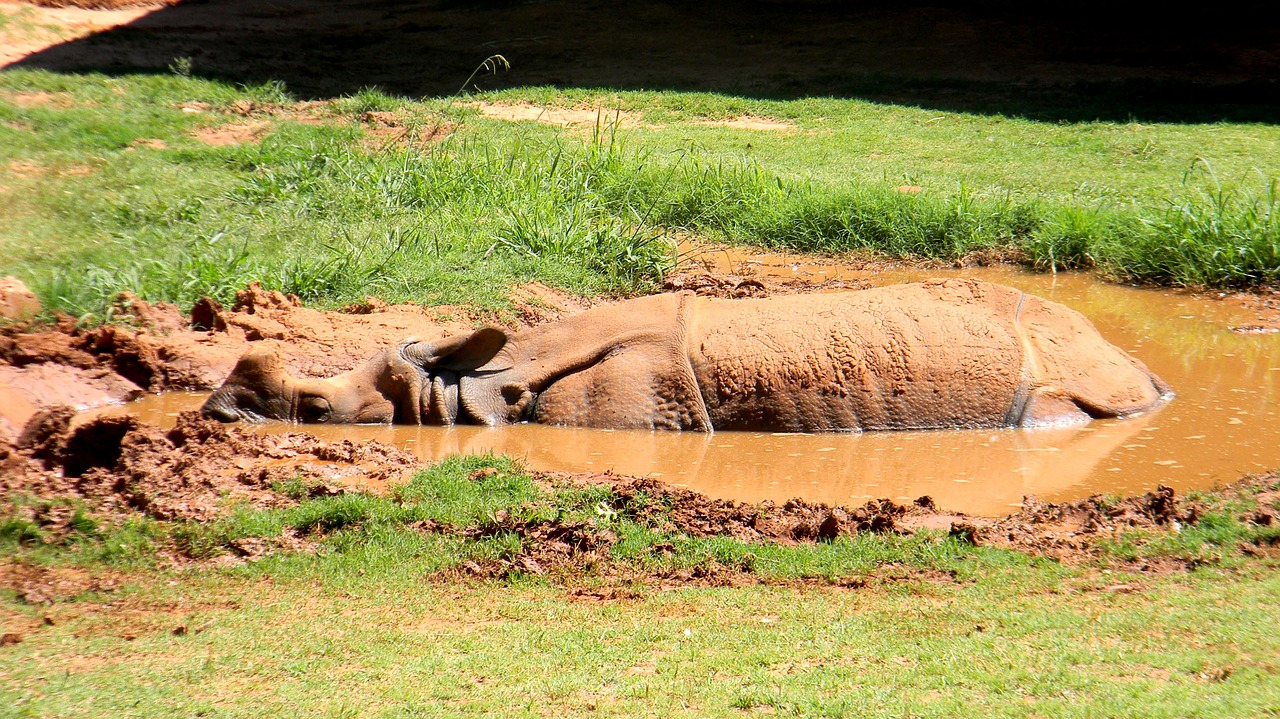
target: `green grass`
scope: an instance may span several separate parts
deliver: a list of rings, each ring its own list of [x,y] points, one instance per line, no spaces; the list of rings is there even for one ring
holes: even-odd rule
[[[163,576],[104,605],[91,599],[38,610],[58,620],[0,654],[5,712],[10,716],[200,715],[222,717],[326,716],[369,717],[492,715],[737,716],[753,711],[817,717],[905,716],[944,717],[979,711],[985,716],[1125,717],[1266,716],[1276,711],[1276,637],[1270,611],[1280,589],[1274,569],[1233,576],[1214,572],[1154,581],[1135,593],[1110,592],[1098,579],[1076,576],[1040,581],[1014,569],[959,587],[907,582],[859,591],[781,588],[642,590],[633,599],[576,603],[554,588],[526,585],[441,587],[419,579],[350,574],[340,579],[297,580],[264,573],[183,575],[178,587],[167,587]]]
[[[604,488],[547,491],[507,460],[474,457],[439,464],[388,496],[319,496],[299,481],[279,485],[293,505],[271,511],[241,507],[216,522],[103,521],[82,505],[9,497],[15,511],[0,521],[0,563],[124,576],[124,588],[33,606],[0,592],[0,622],[24,641],[0,649],[0,716],[344,716],[513,715],[700,716],[1273,716],[1280,713],[1276,619],[1280,580],[1274,560],[1241,557],[1241,543],[1275,543],[1276,531],[1239,521],[1240,507],[1220,506],[1180,533],[1117,535],[1093,564],[1074,568],[924,532],[908,536],[861,535],[794,547],[688,536],[640,516]],[[1053,123],[844,100],[757,101],[699,93],[620,93],[527,88],[481,99],[611,107],[637,114],[640,125],[582,130],[495,121],[444,100],[411,101],[368,90],[307,110],[277,84],[242,87],[189,78],[177,62],[172,75],[110,77],[6,70],[0,77],[0,272],[17,274],[37,290],[49,308],[102,318],[119,290],[186,304],[207,293],[225,301],[249,280],[331,307],[374,294],[390,300],[502,308],[511,284],[536,280],[586,294],[650,291],[671,265],[671,232],[788,249],[952,258],[979,249],[1019,254],[1040,267],[1093,267],[1113,277],[1167,284],[1252,287],[1276,282],[1280,128],[1258,124]],[[526,548],[514,525],[549,521],[613,534],[606,565],[582,563],[541,576],[514,569],[502,580],[464,579],[466,562],[509,562]],[[661,577],[718,566],[747,569],[771,585],[663,590]],[[403,144],[374,133],[370,113],[393,112],[412,130],[449,124],[455,132],[442,141]],[[1153,577],[1114,571],[1109,564],[1162,556],[1200,564],[1192,573]],[[268,542],[289,534],[312,547],[225,566],[248,540]],[[760,133],[699,123],[747,114],[789,121],[795,129]],[[252,121],[254,141],[211,146],[193,133]],[[71,516],[67,533],[54,534],[41,517]],[[202,563],[174,567],[169,551]]]
[[[497,715],[732,716],[761,711],[801,716],[951,716],[976,711],[988,716],[1266,716],[1280,710],[1280,647],[1274,615],[1280,584],[1274,560],[1241,560],[1232,548],[1253,535],[1215,519],[1169,551],[1218,552],[1218,559],[1191,573],[1156,577],[1114,572],[1100,565],[1072,568],[1006,551],[975,547],[927,531],[911,536],[862,535],[791,547],[689,537],[637,521],[636,506],[618,505],[607,488],[546,490],[506,458],[448,459],[383,498],[360,494],[304,499],[288,509],[240,511],[208,524],[95,525],[61,544],[5,534],[6,560],[66,571],[125,573],[120,590],[67,596],[49,605],[29,605],[0,593],[0,619],[24,641],[0,650],[0,714],[7,716],[340,716],[363,717]],[[472,538],[414,528],[424,520],[483,529],[505,516],[522,523],[550,520],[590,523],[617,533],[613,561],[647,571],[747,562],[774,586],[663,589],[645,574],[598,574],[589,566],[549,577],[514,573],[502,580],[468,580],[440,572],[463,562],[501,559],[521,550],[519,536],[482,533]],[[274,553],[248,563],[175,569],[156,561],[156,549],[175,540],[190,553],[212,559],[238,538],[278,536],[288,526],[317,542],[312,551]],[[111,553],[102,548],[124,539],[152,551]],[[863,577],[859,590],[826,585],[826,579]],[[1254,505],[1247,496],[1224,508],[1237,513]]]
[[[950,114],[850,100],[753,101],[699,93],[610,93],[532,88],[481,97],[486,100],[605,106],[631,112],[636,122],[615,128],[606,114],[596,131],[484,119],[476,109],[443,100],[410,101],[369,90],[319,106],[296,106],[279,84],[239,87],[187,77],[177,68],[172,75],[112,77],[9,71],[0,74],[0,268],[29,282],[49,308],[101,318],[120,290],[187,305],[203,294],[225,301],[250,280],[297,295],[314,305],[336,306],[374,294],[389,300],[502,307],[511,285],[536,280],[585,294],[650,292],[673,263],[672,230],[721,240],[813,252],[868,250],[889,255],[953,258],[975,250],[1007,252],[1042,267],[1095,267],[1115,279],[1210,287],[1274,285],[1280,265],[1276,180],[1280,175],[1280,128],[1257,124],[1048,123],[994,116]],[[448,138],[414,143],[373,134],[369,113],[394,112],[410,133],[451,126]],[[795,126],[781,133],[742,130],[703,123],[745,114],[777,118]],[[198,130],[257,122],[241,143],[211,146],[193,136]],[[51,93],[47,103],[21,99],[34,93]]]

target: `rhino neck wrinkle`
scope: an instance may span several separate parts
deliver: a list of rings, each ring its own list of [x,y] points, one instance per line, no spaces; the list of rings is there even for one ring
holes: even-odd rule
[[[456,424],[459,412],[459,376],[456,372],[440,371],[429,376],[430,390],[425,395],[421,414],[424,424],[447,426]]]

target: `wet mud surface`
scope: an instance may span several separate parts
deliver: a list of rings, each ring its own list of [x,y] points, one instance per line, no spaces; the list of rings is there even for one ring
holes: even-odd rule
[[[885,496],[903,505],[928,494],[942,507],[990,517],[1016,512],[1026,494],[1061,503],[1101,493],[1139,496],[1165,484],[1180,492],[1210,487],[1280,466],[1280,336],[1280,302],[1274,294],[1201,294],[1119,286],[1085,275],[1032,273],[1008,266],[924,267],[723,250],[690,260],[691,269],[668,279],[667,288],[723,297],[760,297],[785,293],[839,291],[934,277],[973,277],[1013,286],[1072,307],[1088,315],[1106,338],[1135,355],[1174,387],[1178,398],[1151,413],[1122,420],[1101,420],[1085,426],[1031,430],[895,432],[814,435],[747,432],[687,433],[615,432],[535,425],[507,427],[309,426],[304,430],[328,441],[376,439],[433,462],[451,454],[496,452],[522,458],[531,469],[648,476],[712,496],[751,503],[801,499],[852,506]],[[476,320],[457,308],[388,307],[374,300],[339,312],[317,312],[262,290],[246,290],[229,310],[197,305],[194,326],[183,329],[176,309],[165,309],[169,329],[142,323],[94,329],[28,333],[0,331],[0,375],[0,416],[10,413],[10,437],[42,401],[87,406],[161,390],[207,389],[219,382],[242,351],[259,342],[279,341],[295,374],[320,376],[344,370],[405,336],[436,337],[470,330]],[[536,325],[582,309],[587,303],[536,285],[519,290],[512,325]],[[123,409],[153,424],[171,425],[177,413],[199,407],[202,395],[152,394]],[[300,429],[283,423],[259,427],[264,433],[288,433]],[[145,316],[159,312],[133,303],[132,311]]]
[[[336,312],[317,312],[286,296],[250,286],[229,309],[202,300],[189,315],[124,294],[117,304],[117,323],[86,329],[65,318],[52,325],[12,324],[0,328],[0,489],[7,513],[34,523],[53,539],[74,532],[77,502],[96,520],[115,524],[137,516],[162,521],[212,522],[235,506],[284,507],[306,497],[357,491],[383,493],[429,461],[457,451],[487,451],[483,437],[530,435],[533,444],[555,449],[545,461],[526,455],[538,481],[550,488],[604,483],[613,490],[612,512],[673,536],[734,538],[750,543],[811,543],[861,533],[908,533],[925,527],[980,545],[1007,548],[1070,563],[1098,561],[1153,573],[1186,569],[1195,563],[1184,559],[1121,559],[1104,548],[1130,532],[1155,538],[1199,523],[1205,505],[1163,485],[1178,467],[1141,454],[1161,436],[1156,425],[1177,427],[1169,411],[1064,435],[1028,432],[869,433],[865,436],[627,433],[526,426],[497,431],[483,428],[227,426],[190,413],[200,397],[174,391],[212,389],[250,345],[277,341],[296,375],[324,376],[343,371],[404,336],[437,337],[470,330],[479,319],[457,308],[390,307],[374,299]],[[1166,376],[1204,356],[1227,362],[1241,393],[1213,378],[1208,391],[1224,399],[1207,407],[1199,434],[1221,443],[1220,453],[1238,455],[1269,436],[1219,437],[1212,433],[1246,423],[1256,436],[1273,407],[1280,373],[1271,371],[1273,334],[1251,328],[1280,328],[1280,310],[1271,295],[1205,296],[1151,292],[1062,276],[1047,286],[1045,278],[997,267],[998,280],[1050,296],[1083,281],[1066,300],[1105,305],[1110,312],[1090,314],[1101,328]],[[423,521],[415,530],[475,538],[508,533],[520,538],[520,552],[503,559],[469,562],[441,577],[503,577],[515,573],[567,577],[592,572],[676,586],[756,583],[762,580],[749,560],[730,567],[709,559],[693,568],[663,569],[663,563],[619,565],[609,557],[618,537],[595,522],[542,521],[527,523],[501,513],[478,526],[457,527]],[[701,268],[671,277],[668,288],[730,298],[853,289],[916,278],[919,268],[723,254],[728,268],[706,259]],[[636,441],[635,455],[651,456],[666,441],[697,443],[690,465],[721,465],[726,457],[743,456],[774,492],[763,497],[644,470],[626,473],[608,459]],[[1011,455],[1065,471],[1066,502],[1023,481],[1004,487],[991,479],[999,468],[963,460],[965,442],[1020,442]],[[1128,452],[1158,469],[1149,487],[1126,492],[1121,481],[1098,491],[1130,495],[1126,500],[1104,499],[1079,481],[1078,468],[1118,461],[1116,451]],[[110,589],[111,578],[31,574],[34,568],[5,564],[2,583],[34,599]],[[1280,523],[1272,508],[1280,483],[1275,473],[1222,472],[1196,486],[1224,486],[1221,496],[1272,497],[1241,520],[1257,524]],[[539,324],[582,309],[590,303],[532,285],[517,290],[510,324]],[[238,539],[221,548],[220,562],[248,561],[275,551],[312,551],[320,537],[289,532],[279,537]],[[778,451],[783,464],[796,464],[805,452],[833,461],[814,482],[783,482],[765,456],[751,455],[752,442]],[[942,482],[883,484],[865,478],[901,479],[929,460],[949,473]],[[142,396],[170,402],[158,416],[128,405],[106,412],[81,411]],[[873,458],[904,438],[920,451],[876,469]],[[1072,452],[1092,442],[1106,450],[1090,464]],[[1147,348],[1172,343],[1175,360],[1151,360]],[[206,562],[176,547],[165,550],[174,563]],[[965,506],[966,496],[997,497],[977,513]],[[1176,338],[1161,333],[1170,320],[1195,328]],[[1180,381],[1178,402],[1196,406],[1196,391]],[[953,581],[902,569],[902,578]],[[565,447],[593,458],[579,465]],[[971,271],[929,268],[930,275]],[[1137,335],[1114,317],[1139,324]],[[1172,443],[1195,446],[1182,432]],[[1159,297],[1155,305],[1132,298]]]
[[[1179,397],[1161,410],[1124,421],[1097,421],[1085,427],[1030,431],[868,433],[861,435],[783,435],[742,432],[698,433],[610,432],[530,425],[507,428],[265,425],[257,431],[286,438],[301,430],[327,442],[377,440],[430,462],[455,453],[499,452],[522,458],[531,469],[646,476],[712,496],[746,502],[803,500],[853,507],[884,496],[903,506],[926,494],[945,508],[991,517],[1016,512],[1027,494],[1062,503],[1101,493],[1140,495],[1166,484],[1180,492],[1223,484],[1280,466],[1280,332],[1280,302],[1273,295],[1203,295],[1122,287],[1077,275],[1037,275],[1007,267],[925,268],[722,250],[705,252],[667,282],[668,288],[727,298],[855,289],[931,276],[973,276],[1015,286],[1086,312],[1106,337],[1137,356],[1175,387]],[[462,309],[389,306],[374,299],[329,313],[303,307],[296,299],[250,286],[227,309],[202,300],[186,315],[169,305],[151,306],[126,293],[117,301],[116,323],[85,329],[66,317],[53,325],[0,325],[0,436],[13,442],[37,410],[62,405],[84,410],[145,398],[115,412],[137,415],[142,423],[172,428],[176,414],[199,406],[200,396],[181,393],[215,388],[246,349],[262,341],[279,344],[291,372],[300,376],[329,376],[353,367],[378,350],[409,336],[433,338],[469,331],[481,320]],[[516,290],[510,325],[534,325],[581,310],[591,303],[534,284]]]
[[[37,413],[16,442],[0,442],[0,490],[5,513],[36,524],[47,538],[67,537],[86,514],[96,522],[115,524],[141,517],[164,521],[211,522],[240,507],[284,507],[303,499],[355,491],[383,492],[421,466],[415,457],[378,442],[324,442],[302,433],[269,437],[186,413],[167,431],[128,416],[106,416],[75,424],[69,407]],[[1125,534],[1139,543],[1197,524],[1206,511],[1207,499],[1185,499],[1166,487],[1139,497],[1111,500],[1095,496],[1073,503],[1043,504],[1030,497],[1020,512],[1000,519],[971,517],[939,509],[928,496],[903,505],[884,498],[850,507],[803,501],[743,503],[713,498],[652,479],[605,474],[537,473],[534,480],[548,489],[603,485],[611,489],[610,512],[672,537],[728,537],[748,543],[810,544],[863,533],[911,533],[922,528],[945,530],[966,543],[1011,549],[1072,564],[1103,560],[1106,565],[1147,572],[1181,571],[1196,566],[1195,560],[1164,557],[1157,560],[1125,559],[1106,551],[1106,544]],[[709,557],[692,568],[614,561],[609,553],[619,538],[603,523],[557,519],[523,521],[503,511],[465,528],[427,520],[408,525],[413,530],[476,539],[509,533],[519,539],[520,551],[501,559],[470,561],[437,577],[504,577],[518,572],[566,580],[589,569],[594,575],[678,585],[734,585],[767,581],[749,559],[729,567]],[[0,582],[31,603],[49,602],[87,592],[110,592],[118,582],[113,576],[0,562]],[[191,557],[177,544],[161,549],[167,560],[178,564],[248,561],[275,551],[314,551],[325,530],[319,525],[304,537],[289,529],[280,537],[231,539],[210,559],[207,550]],[[1221,508],[1224,498],[1246,497],[1252,500],[1238,519],[1256,525],[1279,525],[1280,475],[1272,473],[1242,479],[1218,492],[1212,506]],[[675,552],[672,544],[654,544],[652,554]],[[1274,547],[1244,548],[1244,552],[1271,553]],[[859,587],[866,577],[841,580]],[[922,579],[905,569],[902,578]]]

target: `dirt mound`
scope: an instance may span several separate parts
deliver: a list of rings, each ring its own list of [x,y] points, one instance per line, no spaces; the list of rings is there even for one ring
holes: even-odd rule
[[[278,489],[286,481],[305,488],[311,496],[340,493],[353,484],[380,490],[419,465],[416,457],[375,441],[327,443],[305,434],[261,435],[202,418],[195,412],[181,414],[175,427],[168,430],[140,423],[133,415],[102,417],[74,427],[70,424],[71,410],[64,408],[38,413],[24,430],[17,444],[0,443],[0,496],[13,503],[18,497],[33,495],[47,502],[37,509],[21,504],[10,508],[55,536],[71,531],[74,514],[69,506],[47,504],[52,499],[85,500],[101,516],[120,517],[137,512],[158,520],[210,520],[224,515],[228,506],[243,504],[260,507],[284,506],[295,501]]]
[[[40,312],[41,306],[39,299],[17,278],[10,276],[2,276],[0,280],[0,320],[12,320],[21,321],[30,319]]]
[[[478,527],[461,530],[421,523],[418,529],[431,532],[443,531],[475,539],[490,537],[510,533],[519,539],[521,550],[510,557],[467,561],[459,568],[451,572],[479,578],[507,577],[517,573],[536,575],[582,573],[595,570],[602,565],[610,565],[609,550],[617,540],[617,536],[611,531],[586,522],[544,521],[521,522],[514,519],[504,510],[491,522]]]
[[[470,329],[467,312],[370,302],[346,312],[324,312],[302,307],[297,298],[265,290],[255,283],[238,293],[230,310],[207,298],[197,301],[189,317],[169,303],[150,304],[130,293],[120,294],[108,318],[110,323],[88,328],[69,316],[61,316],[52,324],[18,323],[0,326],[0,437],[12,437],[39,409],[65,404],[81,410],[135,399],[145,392],[213,389],[223,381],[239,357],[258,341],[277,340],[290,370],[299,376],[328,376],[350,369],[379,350],[410,336],[430,338]],[[452,312],[462,319],[442,322],[437,312]]]
[[[931,504],[925,497],[911,507],[899,505],[887,499],[876,500],[854,509],[792,499],[780,505],[768,501],[752,504],[716,499],[682,488],[670,486],[652,478],[628,478],[612,482],[609,475],[598,475],[586,481],[598,481],[602,478],[611,484],[616,496],[614,510],[660,531],[675,531],[694,537],[728,536],[745,542],[766,541],[787,543],[827,540],[860,532],[892,532],[897,530],[897,522],[909,513],[924,513]]]
[[[602,107],[579,107],[569,108],[547,107],[526,103],[463,102],[458,105],[478,109],[485,118],[512,122],[529,121],[561,127],[596,128],[607,128],[616,124],[619,128],[635,128],[645,126],[640,115],[636,113]]]

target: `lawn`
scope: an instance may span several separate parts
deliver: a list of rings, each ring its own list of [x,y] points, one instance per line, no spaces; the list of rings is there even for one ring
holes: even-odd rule
[[[168,75],[59,75],[34,70],[0,73],[0,272],[21,276],[52,309],[100,317],[116,293],[128,289],[147,299],[189,304],[205,293],[225,301],[251,280],[330,308],[374,294],[387,300],[502,307],[510,285],[536,280],[584,294],[651,292],[676,265],[674,236],[828,253],[856,251],[892,256],[954,259],[979,250],[1042,267],[1093,267],[1116,279],[1205,287],[1256,287],[1273,284],[1280,270],[1280,225],[1276,217],[1280,130],[1267,124],[1055,123],[832,99],[761,101],[700,93],[572,91],[535,88],[455,99],[408,100],[371,90],[324,102],[297,102],[278,84],[244,87],[189,77],[177,66]],[[569,126],[493,119],[482,110],[517,105],[586,110],[589,123]]]
[[[20,640],[0,650],[0,714],[7,716],[329,716],[364,717],[492,715],[733,716],[756,712],[809,716],[983,716],[1234,717],[1274,715],[1280,708],[1280,637],[1274,612],[1280,589],[1274,552],[1239,553],[1241,541],[1265,548],[1277,531],[1244,522],[1260,505],[1227,503],[1180,534],[1142,532],[1074,567],[925,530],[906,535],[862,533],[792,546],[699,536],[667,527],[638,494],[623,502],[606,488],[548,490],[507,460],[472,458],[446,461],[384,498],[359,494],[305,499],[287,509],[240,509],[214,522],[73,522],[74,531],[59,538],[6,524],[2,573],[44,572],[46,595],[0,593],[0,618]],[[540,567],[518,561],[547,547],[525,529],[543,522],[613,537],[611,547]],[[1199,568],[1167,574],[1130,572],[1121,561],[1135,551],[1155,557],[1197,557]],[[287,527],[305,546],[242,559],[246,537],[280,537]],[[696,569],[748,567],[752,570],[699,574]],[[490,576],[467,567],[508,567]],[[279,489],[306,498],[303,486]]]

